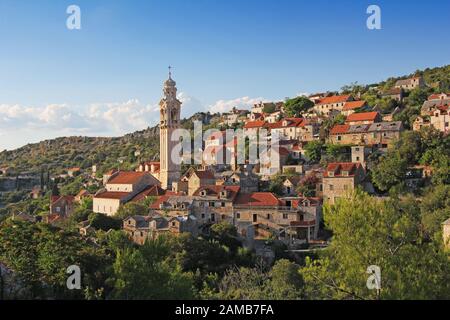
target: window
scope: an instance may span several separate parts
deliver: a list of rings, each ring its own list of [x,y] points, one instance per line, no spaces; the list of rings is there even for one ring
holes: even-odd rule
[[[209,202],[209,207],[214,207],[214,202]]]
[[[241,215],[240,217],[240,213],[236,213],[236,219],[240,219]]]
[[[253,222],[257,222],[257,214],[253,214]]]
[[[60,207],[56,207],[56,212],[59,213],[61,212],[61,208]]]
[[[225,202],[221,202],[221,207],[225,207]]]
[[[360,161],[360,157],[358,155],[356,158],[356,161]]]
[[[202,220],[203,219],[205,219],[205,214],[203,212],[201,215]]]
[[[287,213],[283,213],[283,219],[288,219],[288,214]]]
[[[342,137],[341,136],[337,136],[337,140],[340,141],[342,140]]]
[[[211,213],[211,221],[214,222],[215,220],[215,214],[213,213]]]
[[[267,214],[267,218],[266,216],[267,220],[269,220],[271,219],[271,215],[269,214]]]
[[[330,184],[329,186],[329,190],[332,191],[334,190],[334,186]]]

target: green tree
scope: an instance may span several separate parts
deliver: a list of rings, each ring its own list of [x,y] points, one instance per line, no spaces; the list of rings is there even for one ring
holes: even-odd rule
[[[105,231],[107,231],[111,229],[116,230],[120,229],[122,225],[122,220],[115,217],[110,217],[106,215],[99,213],[94,213],[96,212],[89,214],[88,220],[90,224],[93,228],[98,229]]]
[[[170,299],[194,299],[195,293],[193,283],[193,274],[182,271],[179,265],[166,259],[168,255],[166,247],[165,239],[160,239],[156,240],[149,240],[141,247],[137,249],[126,249],[118,251],[116,260],[113,265],[114,273],[114,289],[112,293],[112,297],[120,299],[157,299],[161,300]]]
[[[124,205],[121,205],[118,210],[115,216],[117,218],[124,219],[131,216],[136,215],[141,215],[145,216],[149,214],[149,208],[144,203],[136,202],[129,202]]]
[[[285,259],[280,260],[276,261],[269,274],[270,278],[267,285],[266,289],[269,299],[280,300],[296,300],[302,298],[303,280],[302,276],[299,272],[299,266],[294,263],[290,261]]]
[[[317,260],[307,259],[306,265],[301,271],[305,281],[306,294],[309,298],[338,299],[440,299],[450,296],[450,284],[447,280],[450,269],[448,257],[438,245],[425,241],[421,235],[421,226],[420,213],[415,202],[405,201],[399,199],[379,200],[361,192],[355,192],[351,198],[339,200],[335,206],[325,206],[325,224],[333,233],[332,241],[327,250],[322,252]],[[368,277],[367,268],[373,265],[381,268],[381,290],[369,290],[366,285]]]
[[[305,154],[308,159],[312,162],[314,163],[318,163],[321,159],[322,153],[323,143],[320,141],[311,141],[306,144],[305,149]]]
[[[389,191],[392,187],[397,186],[403,182],[405,178],[407,170],[407,159],[403,158],[396,152],[390,151],[386,155],[381,157],[379,162],[372,169],[371,175],[372,181],[377,188],[382,191]]]
[[[306,97],[302,96],[286,100],[284,110],[285,112],[287,117],[296,117],[300,116],[301,113],[306,111],[313,107],[314,103]]]

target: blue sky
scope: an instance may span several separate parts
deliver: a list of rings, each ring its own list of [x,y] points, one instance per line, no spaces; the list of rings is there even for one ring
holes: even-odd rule
[[[0,0],[0,150],[13,148],[43,139],[67,135],[118,135],[152,125],[157,121],[156,105],[161,96],[161,85],[167,74],[167,65],[174,65],[174,76],[185,107],[184,114],[206,110],[225,110],[235,104],[244,107],[261,99],[274,100],[305,93],[338,89],[351,82],[370,83],[382,80],[390,76],[408,74],[417,69],[450,64],[450,1],[387,1],[339,0],[335,1],[241,0],[70,0]],[[380,5],[382,12],[382,30],[367,30],[366,25],[366,9],[371,4]],[[76,3],[81,9],[81,30],[67,30],[66,25],[66,7]]]

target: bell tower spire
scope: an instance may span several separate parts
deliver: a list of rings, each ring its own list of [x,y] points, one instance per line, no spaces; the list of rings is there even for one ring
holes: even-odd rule
[[[176,83],[172,78],[172,68],[170,65],[168,78],[164,83],[163,89],[164,97],[161,99],[160,104],[160,180],[163,188],[171,190],[172,184],[180,179],[181,172],[181,168],[178,161],[173,161],[179,159],[172,159],[172,151],[177,142],[171,139],[174,131],[180,127],[180,120],[181,103],[176,96],[177,92]]]

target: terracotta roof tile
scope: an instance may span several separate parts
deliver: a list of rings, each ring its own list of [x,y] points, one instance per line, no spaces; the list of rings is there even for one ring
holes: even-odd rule
[[[266,206],[277,206],[281,205],[281,201],[272,193],[268,192],[256,192],[251,194],[247,193],[243,193],[238,195],[235,202],[236,205],[242,205],[259,207]]]
[[[104,191],[106,192],[102,192],[94,196],[94,198],[101,199],[114,199],[121,200],[130,194],[127,192],[118,192]]]
[[[357,109],[364,107],[366,104],[366,102],[361,100],[362,101],[350,101],[345,103],[343,109],[343,111],[345,111]]]
[[[341,134],[348,133],[350,126],[351,125],[336,125],[331,129],[330,134]]]
[[[341,103],[349,101],[351,97],[351,95],[340,95],[336,96],[326,97],[320,100],[317,104],[320,105],[326,104]]]
[[[145,172],[124,171],[121,171],[116,175],[111,178],[108,182],[108,184],[132,184],[137,182],[144,176],[149,174]]]
[[[339,162],[334,163],[329,163],[324,173],[324,177],[330,177],[328,173],[330,172],[334,172],[334,175],[331,177],[343,177],[342,172],[345,171],[349,174],[345,176],[351,177],[355,175],[356,169],[360,168],[361,164],[359,163],[345,162]]]
[[[365,112],[361,113],[354,113],[348,116],[346,120],[346,122],[361,121],[374,121],[379,117],[379,113],[377,112]]]
[[[256,128],[260,128],[264,127],[265,123],[265,122],[261,120],[257,120],[255,121],[251,121],[246,123],[244,126],[245,129]]]

